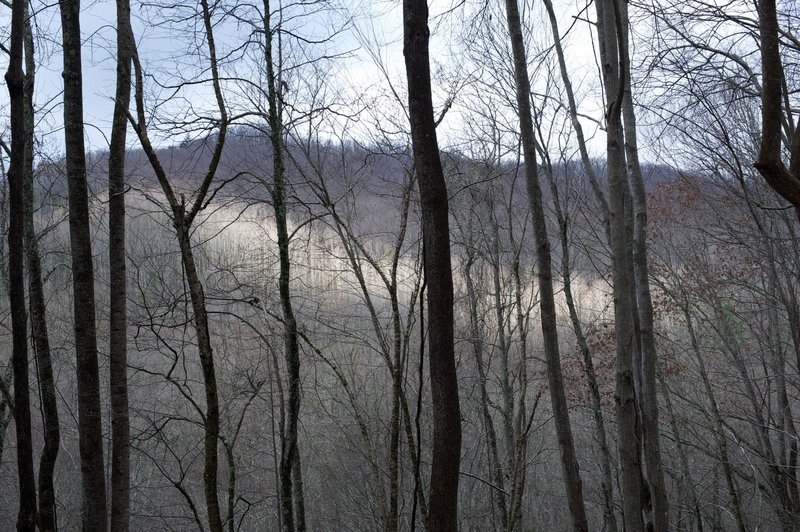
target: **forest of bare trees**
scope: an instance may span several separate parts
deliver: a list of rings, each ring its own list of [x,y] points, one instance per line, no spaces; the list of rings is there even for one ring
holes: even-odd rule
[[[800,330],[800,5],[793,1],[505,1],[218,0],[93,3],[1,0],[0,67],[6,72],[0,116],[0,530],[415,531],[800,531]]]

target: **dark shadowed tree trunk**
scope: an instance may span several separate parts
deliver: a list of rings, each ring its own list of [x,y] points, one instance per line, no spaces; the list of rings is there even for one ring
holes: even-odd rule
[[[24,186],[25,234],[25,249],[27,265],[32,344],[35,355],[43,419],[44,444],[40,457],[38,477],[39,485],[38,489],[39,497],[37,524],[41,531],[56,531],[56,521],[55,496],[53,482],[54,469],[59,449],[60,433],[56,394],[53,375],[49,337],[46,318],[44,294],[37,234],[34,225],[33,204],[33,168],[34,120],[33,91],[35,84],[35,69],[34,46],[30,20],[26,15],[25,32],[25,132],[26,136],[25,151]]]
[[[64,119],[69,207],[69,223],[72,260],[74,327],[78,391],[79,441],[83,490],[83,530],[88,531],[104,531],[107,527],[107,512],[103,458],[103,445],[95,313],[94,280],[84,142],[81,50],[80,5],[78,0],[60,0],[63,41]]]
[[[770,186],[784,198],[792,204],[800,218],[800,122],[794,130],[785,132],[789,139],[790,163],[788,169],[781,158],[784,116],[782,89],[784,75],[780,52],[779,26],[777,16],[775,0],[761,0],[758,4],[759,26],[761,41],[762,85],[761,97],[762,105],[762,135],[758,159],[754,165]]]
[[[537,254],[538,278],[540,294],[540,314],[548,381],[556,430],[561,456],[568,505],[572,519],[573,528],[578,531],[589,531],[583,497],[582,483],[574,447],[562,374],[557,332],[556,310],[552,279],[551,251],[542,199],[542,194],[538,178],[534,132],[530,100],[530,84],[517,0],[506,0],[506,14],[513,55],[516,90],[516,98],[526,175],[526,184],[533,223]]]
[[[5,77],[9,93],[11,109],[11,158],[8,176],[10,210],[8,235],[9,299],[11,310],[13,343],[12,358],[14,381],[14,415],[16,432],[19,499],[19,510],[17,520],[17,531],[35,531],[36,491],[34,476],[28,372],[27,332],[24,279],[24,168],[26,136],[25,131],[25,107],[23,65],[23,40],[25,11],[25,3],[20,0],[14,0],[12,7],[12,19],[9,66]]]
[[[110,279],[110,327],[109,336],[112,441],[111,474],[111,531],[127,531],[129,527],[130,486],[130,435],[127,381],[127,333],[125,223],[125,156],[129,105],[131,92],[132,32],[130,22],[130,6],[128,0],[117,0],[117,73],[115,103],[109,154],[109,257]]]
[[[426,0],[403,0],[404,54],[408,86],[409,111],[413,152],[420,193],[424,254],[424,269],[428,292],[428,307],[427,311],[429,359],[433,408],[433,442],[430,484],[430,502],[427,527],[431,531],[446,532],[457,530],[458,516],[458,488],[461,442],[461,423],[453,339],[453,287],[449,236],[448,197],[439,153],[432,104],[429,53],[428,9]]]

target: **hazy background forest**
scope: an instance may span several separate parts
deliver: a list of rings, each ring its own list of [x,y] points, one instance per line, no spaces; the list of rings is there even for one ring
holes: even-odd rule
[[[0,97],[0,343],[0,530],[156,530],[656,530],[800,531],[799,421],[800,403],[800,140],[797,99],[800,13],[796,2],[596,1],[430,1],[430,76],[436,135],[411,138],[417,119],[410,47],[414,21],[427,2],[349,2],[332,0],[155,2],[117,0],[116,5],[3,0],[0,62],[12,98]],[[415,144],[438,151],[448,195],[438,211],[449,223],[456,396],[444,397],[438,340],[446,332],[428,306],[435,304],[423,241],[428,173]],[[451,432],[437,432],[441,418],[462,428],[453,469],[435,466]],[[454,505],[438,497],[442,475],[451,475]]]

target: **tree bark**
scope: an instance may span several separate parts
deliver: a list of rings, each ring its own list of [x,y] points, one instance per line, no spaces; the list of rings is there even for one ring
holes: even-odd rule
[[[621,115],[624,84],[624,70],[619,66],[620,22],[618,0],[603,0],[596,3],[598,36],[607,105],[607,162],[609,189],[609,214],[613,272],[613,292],[615,312],[615,335],[617,367],[616,384],[617,417],[624,523],[626,532],[637,532],[643,530],[644,491],[640,457],[640,442],[634,369],[634,358],[638,353],[633,279],[630,237],[633,232],[631,217],[626,215],[626,209],[630,209],[631,199],[626,175],[625,156],[623,151],[624,135]]]
[[[429,56],[428,8],[426,0],[403,0],[404,55],[408,86],[408,98],[412,145],[420,195],[424,253],[424,269],[428,293],[428,307],[427,311],[429,360],[433,408],[433,442],[429,500],[436,502],[429,507],[427,528],[439,532],[456,531],[458,526],[458,490],[461,442],[461,421],[453,339],[453,288],[449,234],[448,198],[439,152],[433,113]]]
[[[33,166],[34,122],[33,91],[35,84],[35,69],[34,46],[30,20],[26,15],[25,28],[25,56],[26,68],[24,85],[25,97],[25,126],[26,132],[24,182],[25,248],[27,266],[31,331],[43,416],[44,445],[40,456],[38,477],[39,487],[39,497],[37,525],[42,531],[56,531],[56,515],[53,476],[60,443],[60,432],[57,403],[46,315],[38,240],[34,224],[34,194],[33,189],[34,171]]]
[[[110,326],[109,337],[112,441],[111,474],[111,531],[126,532],[129,527],[130,488],[130,435],[127,381],[127,307],[125,235],[125,160],[128,114],[130,104],[133,37],[130,21],[130,0],[117,0],[117,73],[115,103],[109,153],[109,257],[110,279]]]
[[[783,113],[782,87],[783,69],[780,53],[779,27],[775,0],[761,0],[758,5],[759,28],[761,40],[762,86],[761,96],[762,108],[762,133],[758,159],[754,165],[771,187],[794,207],[800,218],[800,133],[797,129],[788,132],[790,139],[790,165],[788,169],[781,158]]]
[[[104,470],[102,429],[95,313],[94,280],[86,174],[84,140],[80,19],[80,0],[60,0],[63,41],[64,119],[69,206],[69,221],[72,261],[74,325],[78,392],[79,441],[83,490],[83,530],[88,531],[104,531],[107,527],[107,511]]]
[[[622,35],[620,51],[620,67],[624,72],[622,111],[625,148],[634,217],[632,251],[636,307],[638,314],[641,361],[641,385],[640,406],[645,464],[653,507],[653,523],[655,532],[667,532],[669,528],[669,511],[660,450],[656,371],[658,362],[654,334],[652,297],[650,292],[647,250],[647,235],[648,227],[646,190],[639,162],[636,121],[632,96],[628,34],[629,25],[626,0],[619,0],[621,27],[617,29]]]
[[[595,437],[600,449],[600,466],[602,474],[601,489],[603,493],[603,513],[605,526],[608,532],[617,532],[618,528],[614,508],[612,463],[602,409],[600,392],[593,359],[579,316],[572,291],[572,287],[569,242],[568,221],[560,202],[558,190],[551,162],[545,150],[541,150],[546,161],[546,171],[553,199],[554,210],[558,223],[562,257],[561,269],[564,295],[577,344],[584,363],[584,367],[591,398],[591,407],[595,422]],[[552,5],[549,0],[545,0],[549,14],[553,15]]]
[[[506,13],[513,54],[516,89],[516,98],[525,166],[527,192],[533,221],[537,255],[538,277],[540,296],[540,314],[548,381],[556,430],[560,451],[568,504],[574,530],[588,532],[588,524],[583,497],[582,484],[572,436],[562,374],[557,332],[557,319],[552,277],[551,251],[538,175],[534,132],[530,100],[530,84],[517,0],[506,0]]]
[[[16,525],[18,531],[35,531],[36,499],[34,476],[28,368],[27,326],[24,279],[24,175],[26,144],[24,79],[23,72],[23,52],[25,4],[22,0],[14,0],[12,4],[12,17],[9,66],[5,77],[10,97],[11,141],[10,167],[7,175],[9,190],[9,219],[8,238],[9,298],[12,322],[12,361],[14,380],[14,416],[16,432],[19,499],[19,508]]]

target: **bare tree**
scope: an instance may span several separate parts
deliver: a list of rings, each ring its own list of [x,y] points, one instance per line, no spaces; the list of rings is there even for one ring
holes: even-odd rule
[[[134,48],[133,37],[130,21],[130,5],[128,0],[117,0],[117,76],[115,102],[108,164],[109,174],[109,238],[110,306],[109,343],[112,435],[111,479],[111,530],[123,532],[129,529],[130,495],[130,431],[127,380],[127,284],[125,222],[125,161],[128,118],[131,90],[131,67]]]
[[[74,331],[77,366],[79,433],[83,495],[83,530],[104,531],[107,527],[107,509],[106,500],[96,327],[95,316],[94,273],[91,242],[84,140],[80,18],[80,0],[60,0],[63,45],[64,119],[67,176],[69,197],[69,222],[72,259]]]
[[[645,503],[640,453],[640,436],[638,422],[638,401],[634,384],[638,367],[633,361],[640,355],[637,346],[633,272],[630,240],[633,230],[630,209],[631,199],[625,162],[622,115],[623,97],[626,81],[619,54],[622,43],[619,0],[605,0],[596,3],[599,49],[607,106],[606,114],[607,140],[606,148],[609,191],[609,211],[612,258],[617,368],[617,385],[616,390],[618,434],[621,475],[620,483],[623,500],[623,513],[625,528],[628,532],[642,531],[644,527],[642,515]]]
[[[540,295],[540,313],[548,380],[557,436],[561,454],[567,500],[575,530],[588,532],[588,525],[583,497],[583,490],[570,426],[569,415],[561,369],[561,363],[558,343],[555,300],[553,291],[551,251],[538,175],[535,140],[530,100],[530,84],[517,0],[506,0],[506,13],[513,54],[516,89],[516,100],[525,165],[527,193],[532,214],[537,255],[538,276]]]
[[[14,416],[16,429],[19,500],[20,505],[17,520],[17,531],[35,531],[36,491],[34,478],[28,369],[27,321],[25,305],[24,270],[24,177],[26,136],[25,131],[25,105],[23,65],[23,54],[25,3],[20,0],[15,0],[12,5],[12,18],[9,68],[5,77],[8,88],[11,107],[11,159],[8,173],[10,206],[8,236],[9,297],[11,309],[13,344],[12,360],[14,380]]]
[[[54,470],[60,444],[60,429],[49,334],[48,333],[39,244],[34,222],[34,142],[35,138],[34,93],[36,63],[34,53],[34,42],[30,14],[25,19],[25,127],[26,131],[24,184],[25,238],[32,343],[35,355],[43,418],[44,444],[40,457],[38,477],[39,503],[37,525],[42,531],[56,531],[56,517],[54,479]]]
[[[220,431],[220,417],[217,381],[204,287],[196,261],[191,238],[194,221],[199,213],[208,205],[209,190],[216,175],[225,142],[229,120],[227,109],[223,96],[218,66],[211,11],[207,0],[200,0],[202,22],[209,56],[211,82],[219,117],[214,121],[218,129],[215,137],[209,164],[189,206],[184,197],[176,192],[149,138],[144,99],[144,76],[138,54],[134,49],[136,119],[129,114],[129,118],[168,203],[169,215],[175,230],[180,250],[181,260],[188,285],[193,313],[193,321],[197,338],[197,345],[202,371],[206,405],[203,422],[204,434],[204,465],[203,480],[209,529],[213,532],[221,532],[223,528],[218,496],[218,442]]]
[[[775,0],[762,0],[758,5],[758,20],[761,39],[762,87],[761,93],[762,109],[762,134],[758,159],[754,165],[771,187],[794,206],[800,216],[800,124],[795,127],[791,118],[792,112],[791,108],[784,110],[784,103],[789,101],[782,98],[786,82],[780,52],[779,26]],[[788,169],[782,159],[783,134],[789,139],[790,163]],[[784,133],[784,123],[788,123],[788,127]]]
[[[428,529],[444,532],[458,530],[458,488],[461,441],[461,427],[459,399],[453,344],[453,286],[449,239],[448,198],[438,147],[432,104],[429,52],[428,8],[425,0],[403,0],[404,53],[408,86],[409,113],[413,152],[421,203],[425,278],[428,290],[428,305],[427,314],[430,369],[433,409],[433,445],[429,500],[437,502],[429,507]]]

